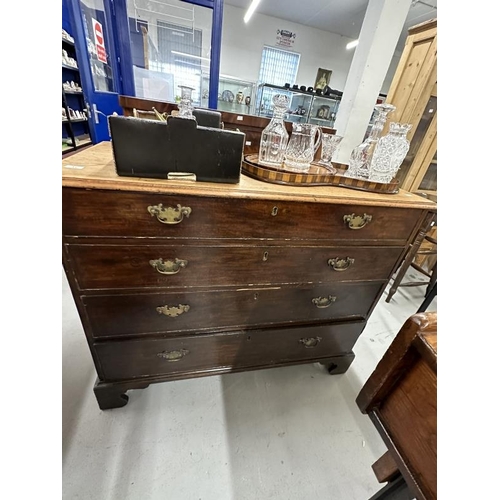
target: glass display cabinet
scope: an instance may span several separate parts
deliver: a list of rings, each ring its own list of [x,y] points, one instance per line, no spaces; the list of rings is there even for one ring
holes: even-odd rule
[[[255,94],[256,82],[229,77],[219,77],[219,83],[218,102],[217,109],[220,111],[251,115],[255,114]],[[202,93],[201,106],[208,109],[209,85],[209,79],[208,75],[204,75],[202,79]]]
[[[296,122],[311,123],[320,126],[329,127],[333,127],[338,109],[340,104],[341,97],[336,95],[326,96],[319,95],[313,92],[309,92],[298,89],[288,88],[267,84],[262,84],[258,86],[257,95],[257,100],[256,115],[270,118],[273,114],[272,103],[272,97],[276,94],[286,94],[290,100],[289,112],[285,115],[285,121]]]

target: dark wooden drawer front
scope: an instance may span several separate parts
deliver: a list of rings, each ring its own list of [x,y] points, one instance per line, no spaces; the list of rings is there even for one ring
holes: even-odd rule
[[[227,291],[183,292],[102,296],[83,296],[94,337],[122,336],[152,333],[176,333],[188,331],[199,331],[227,328],[276,324],[285,324],[297,321],[316,321],[354,317],[366,317],[372,303],[383,285],[377,282],[371,283],[323,285],[260,289],[243,289]]]
[[[75,268],[77,280],[81,289],[117,289],[143,287],[181,287],[224,286],[250,284],[256,285],[298,283],[314,283],[356,280],[360,281],[383,280],[388,278],[402,249],[397,247],[336,247],[224,246],[136,245],[68,245],[69,252]]]
[[[93,345],[99,358],[106,380],[119,380],[167,374],[182,373],[226,367],[237,368],[246,367],[271,366],[280,362],[305,360],[331,356],[350,352],[364,327],[365,322],[353,322],[345,324],[316,327],[301,327],[289,329],[270,329],[251,332],[226,333],[165,339],[134,340],[106,342]]]
[[[63,193],[63,234],[67,236],[86,236],[119,237],[134,236],[172,238],[240,238],[304,239],[347,241],[372,241],[376,244],[382,244],[386,241],[403,246],[421,215],[421,210],[384,207],[375,207],[296,202],[179,196],[173,196],[112,191],[88,191],[80,189],[64,188]],[[343,217],[353,214],[359,216],[366,214],[371,219],[362,229],[350,229]],[[164,209],[181,207],[178,212],[158,214],[166,222],[176,222],[182,218],[179,223],[163,223],[148,211],[148,207],[160,207]]]

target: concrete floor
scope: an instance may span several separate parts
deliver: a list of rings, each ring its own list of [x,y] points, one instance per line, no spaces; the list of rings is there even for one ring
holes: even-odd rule
[[[400,288],[388,305],[384,294],[354,348],[356,358],[346,374],[331,376],[318,364],[304,365],[157,384],[145,390],[129,391],[130,401],[124,408],[105,411],[99,409],[92,390],[96,375],[77,312],[63,272],[63,498],[93,500],[260,500],[266,499],[301,500],[366,500],[380,488],[370,466],[387,450],[368,417],[361,414],[355,402],[358,393],[406,319],[417,310],[423,299],[425,287]],[[437,297],[428,309],[436,311]]]

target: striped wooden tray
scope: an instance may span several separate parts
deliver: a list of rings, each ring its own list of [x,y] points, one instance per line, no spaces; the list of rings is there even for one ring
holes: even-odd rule
[[[390,194],[396,194],[399,190],[399,183],[396,179],[387,184],[345,177],[345,172],[348,165],[333,163],[333,165],[338,171],[334,174],[319,164],[315,162],[311,165],[308,171],[304,173],[300,173],[284,169],[279,169],[258,164],[258,154],[245,155],[242,165],[242,172],[251,177],[270,183],[303,186],[322,186],[331,185],[364,191],[375,192]]]

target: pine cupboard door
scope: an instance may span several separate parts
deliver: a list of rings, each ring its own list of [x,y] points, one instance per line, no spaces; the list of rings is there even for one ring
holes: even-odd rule
[[[384,134],[388,132],[389,122],[410,123],[412,127],[406,136],[410,142],[410,149],[397,175],[402,189],[420,194],[432,200],[437,202],[437,20],[432,20],[410,28],[406,42],[404,51],[392,82],[386,101],[394,105],[396,109],[390,116],[384,130]]]
[[[408,123],[414,125],[406,137],[411,141],[431,95],[437,83],[437,21],[433,20],[410,28],[404,50],[387,96],[386,102],[394,105],[396,109],[391,115],[386,124],[384,134],[388,131],[390,121]]]

